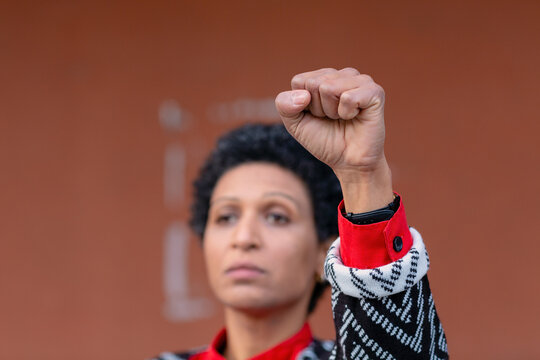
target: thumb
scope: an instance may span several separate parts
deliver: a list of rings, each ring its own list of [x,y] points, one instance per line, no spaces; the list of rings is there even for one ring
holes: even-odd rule
[[[303,112],[309,104],[311,99],[310,93],[306,90],[293,90],[291,91],[286,91],[282,92],[276,97],[275,104],[278,112],[280,116],[286,125],[301,120],[304,114]]]

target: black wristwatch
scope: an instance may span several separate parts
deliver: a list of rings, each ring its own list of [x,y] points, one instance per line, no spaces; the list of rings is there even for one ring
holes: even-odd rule
[[[400,196],[395,196],[394,200],[384,208],[379,209],[363,213],[343,213],[343,216],[348,220],[354,224],[359,225],[365,225],[390,220],[395,213],[398,209],[400,204]]]

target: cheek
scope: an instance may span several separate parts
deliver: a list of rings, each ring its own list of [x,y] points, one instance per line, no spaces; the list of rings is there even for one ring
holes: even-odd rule
[[[203,239],[203,253],[207,274],[211,282],[218,276],[222,266],[221,262],[222,256],[224,250],[219,242],[212,241],[211,239]]]
[[[290,281],[305,281],[305,279],[311,280],[314,276],[318,262],[317,255],[317,242],[311,237],[306,238],[304,233],[304,237],[297,237],[288,241],[283,242],[282,246],[277,247],[273,252],[272,257],[274,259],[280,259],[276,262],[276,266],[279,262],[278,272],[282,273],[282,277],[286,278]]]

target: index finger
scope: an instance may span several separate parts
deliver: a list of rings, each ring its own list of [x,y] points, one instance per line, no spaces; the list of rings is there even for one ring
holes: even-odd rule
[[[333,68],[323,68],[318,70],[307,72],[301,73],[294,76],[291,81],[291,89],[293,90],[306,89],[306,82],[309,78],[316,77],[337,72],[337,70]]]

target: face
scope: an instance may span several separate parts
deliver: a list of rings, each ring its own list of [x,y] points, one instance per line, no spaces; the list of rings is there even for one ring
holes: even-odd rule
[[[217,183],[212,196],[203,242],[203,247],[210,284],[219,300],[226,306],[245,311],[262,311],[275,309],[286,306],[294,306],[305,303],[306,310],[315,281],[315,275],[321,272],[325,254],[324,246],[318,244],[311,200],[306,186],[295,174],[276,165],[263,163],[249,163],[241,165],[226,172]]]

